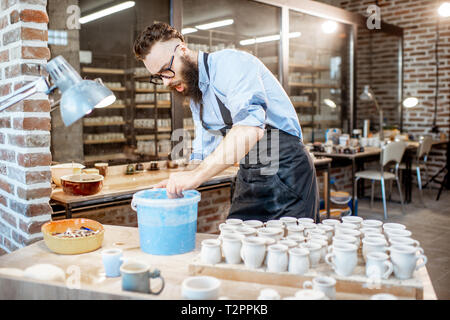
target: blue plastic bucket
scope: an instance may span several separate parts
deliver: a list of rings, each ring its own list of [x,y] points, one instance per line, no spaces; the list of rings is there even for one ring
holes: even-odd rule
[[[141,250],[147,253],[155,255],[172,255],[186,253],[195,249],[195,241],[197,226],[198,203],[200,200],[200,192],[193,190],[188,190],[183,192],[184,198],[169,199],[165,189],[151,189],[134,193],[131,205],[133,210],[137,211],[138,225]]]

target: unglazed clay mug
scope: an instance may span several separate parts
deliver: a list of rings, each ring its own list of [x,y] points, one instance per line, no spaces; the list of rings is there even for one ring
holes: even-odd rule
[[[310,265],[309,256],[309,250],[308,250],[304,248],[300,248],[296,247],[298,248],[293,248],[288,251],[289,254],[288,271],[290,273],[301,275],[305,274],[309,269]]]
[[[388,248],[388,244],[386,240],[385,239],[377,238],[372,238],[368,237],[370,238],[365,238],[362,240],[363,244],[362,248],[362,252],[364,260],[367,261],[367,254],[373,252],[380,252],[384,253],[386,252]]]
[[[215,264],[220,263],[222,258],[221,245],[221,241],[218,239],[207,239],[202,241],[201,246],[201,261],[204,263],[211,264]]]
[[[303,288],[306,289],[312,289],[317,290],[322,292],[331,300],[335,300],[336,298],[336,291],[335,284],[336,286],[336,281],[334,278],[325,276],[319,276],[312,279],[314,280],[311,281],[305,281],[303,284]]]
[[[336,235],[349,235],[355,237],[357,240],[358,249],[361,243],[362,234],[359,230],[345,229],[340,229],[336,230]]]
[[[395,245],[388,248],[394,269],[394,274],[396,278],[403,280],[412,278],[414,272],[424,266],[427,262],[427,257],[422,254],[418,254],[419,248],[411,246],[405,245]],[[417,261],[421,259],[424,261],[417,266]]]
[[[227,219],[226,218],[225,223],[229,225],[240,226],[243,224],[243,220],[239,219]]]
[[[284,229],[285,226],[283,222],[279,220],[268,220],[265,224],[266,227],[269,228],[279,228]]]
[[[101,252],[103,264],[104,265],[105,273],[107,277],[118,277],[121,275],[120,272],[120,266],[122,265],[123,261],[123,251],[120,249],[114,248],[112,249],[106,249]]]
[[[331,266],[338,275],[345,276],[350,276],[353,272],[357,264],[357,246],[353,244],[348,243],[344,243],[340,244],[335,243],[332,247],[333,247],[332,253],[327,254],[325,258],[325,262]]]
[[[260,237],[250,236],[252,237],[247,237],[242,240],[241,257],[244,262],[245,266],[252,269],[256,269],[261,267],[264,261],[266,253],[266,240]]]
[[[389,260],[389,256],[382,252],[371,252],[367,254],[366,261],[365,272],[366,270],[366,276],[371,279],[386,279],[392,274],[393,270],[393,264]]]
[[[328,225],[333,227],[334,229],[339,225],[342,223],[338,220],[336,219],[325,219],[320,222],[324,225]]]
[[[160,294],[164,288],[165,283],[164,279],[161,275],[159,270],[155,269],[154,271],[150,272],[149,267],[145,264],[141,262],[135,261],[126,261],[120,268],[121,273],[122,277],[122,290],[127,291],[131,291],[144,293],[148,293],[156,295]],[[161,280],[161,286],[159,290],[155,292],[151,291],[150,279],[155,279],[158,278]]]
[[[284,245],[279,244],[275,244],[268,247],[267,260],[267,271],[272,272],[282,272],[287,271],[288,263],[288,247]]]
[[[222,237],[222,249],[224,257],[225,257],[226,263],[231,264],[239,264],[241,261],[241,256],[240,252],[242,245],[242,239],[246,237],[239,234],[224,234]]]

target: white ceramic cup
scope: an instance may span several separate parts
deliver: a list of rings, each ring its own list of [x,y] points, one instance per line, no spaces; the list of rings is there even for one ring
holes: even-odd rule
[[[286,227],[287,232],[287,236],[292,235],[299,235],[304,236],[304,226],[300,225],[290,225]]]
[[[329,225],[323,224],[318,224],[318,229],[325,231],[325,235],[326,235],[328,239],[327,241],[331,244],[332,238],[334,235],[334,227]]]
[[[295,217],[284,216],[279,219],[286,227],[294,225],[297,225],[297,218]]]
[[[243,220],[243,225],[249,227],[255,228],[256,229],[260,228],[264,226],[264,223],[262,221],[256,220],[245,220],[244,222]]]
[[[333,227],[333,228],[337,228],[335,227],[341,224],[341,222],[339,220],[335,219],[323,219],[321,223],[325,225],[329,225]]]
[[[284,229],[280,228],[267,227],[257,228],[257,235],[260,236],[265,237],[269,237],[275,239],[276,241],[280,240],[283,236],[284,232]]]
[[[257,234],[257,229],[250,227],[242,226],[240,226],[236,228],[235,232],[239,234],[246,236],[244,237],[256,236]]]
[[[335,300],[336,298],[336,291],[335,284],[336,286],[336,281],[334,278],[326,276],[319,276],[312,279],[314,280],[311,281],[305,281],[303,284],[303,288],[306,289],[312,289],[317,290],[322,292],[331,300]]]
[[[402,224],[396,223],[384,223],[382,227],[383,227],[383,231],[389,230],[396,229],[406,230],[406,226]]]
[[[328,252],[328,242],[327,240],[319,239],[312,239],[308,241],[312,243],[316,243],[320,245],[321,245],[321,254],[320,261],[324,261],[325,257]]]
[[[419,241],[416,240],[409,237],[398,237],[392,236],[394,237],[389,238],[389,243],[392,245],[409,245],[413,246],[418,247],[420,248],[420,244]],[[423,250],[421,253],[423,254]]]
[[[360,228],[362,223],[364,219],[358,216],[345,216],[341,218],[341,219],[343,223],[349,223],[357,225],[358,229]]]
[[[293,248],[288,251],[289,255],[288,270],[288,272],[295,274],[302,275],[306,273],[309,269],[310,265],[309,256],[309,250],[308,250],[304,248]]]
[[[300,248],[303,248],[309,250],[310,254],[309,256],[310,260],[310,266],[312,267],[316,267],[320,261],[322,252],[322,247],[320,244],[311,242],[307,242],[299,245]]]
[[[268,220],[265,224],[266,227],[269,228],[280,228],[284,229],[285,226],[283,222],[279,220]]]
[[[370,300],[398,300],[398,298],[393,295],[385,293],[379,293],[381,294],[376,294],[371,296]]]
[[[111,248],[113,249],[106,249],[101,252],[102,257],[102,261],[104,266],[105,273],[107,277],[120,277],[121,273],[120,268],[123,262],[123,252],[121,249],[115,248]]]
[[[257,300],[280,300],[281,298],[280,294],[275,290],[270,288],[266,288],[261,290]]]
[[[337,235],[333,237],[332,241],[332,245],[336,244],[347,243],[353,244],[357,246],[358,246],[359,242],[359,241],[356,237],[348,235],[342,234],[341,235]]]
[[[245,266],[252,269],[256,269],[261,267],[264,261],[266,253],[266,241],[264,238],[252,236],[253,237],[247,237],[242,240],[241,257],[244,262]]]
[[[239,234],[227,234],[222,236],[222,248],[223,254],[225,258],[226,263],[231,264],[239,264],[241,261],[241,257],[240,252],[242,245],[242,239],[245,237]]]
[[[368,233],[364,234],[364,235],[363,239],[373,238],[382,239],[386,240],[386,236],[385,238],[384,234],[372,233]]]
[[[361,224],[361,228],[373,228],[379,230],[380,233],[383,232],[383,227],[382,229],[383,223],[383,222],[379,220],[371,219],[366,219],[368,220],[363,220]]]
[[[336,226],[336,229],[350,229],[357,230],[359,229],[357,225],[356,224],[348,223],[343,222],[343,223],[340,224]]]
[[[219,225],[219,229],[221,234],[227,233],[231,233],[236,231],[235,230],[239,227],[239,225],[235,225],[222,223],[220,224]]]
[[[404,229],[387,229],[389,230],[385,230],[386,237],[389,239],[392,237],[411,237],[412,234],[411,231]]]
[[[183,298],[190,300],[214,300],[218,298],[220,290],[221,282],[220,280],[214,277],[208,276],[193,276],[185,279],[182,283],[182,294]]]
[[[272,272],[282,272],[287,271],[288,265],[288,247],[284,245],[279,244],[275,244],[268,247],[267,260],[267,271]]]
[[[354,237],[357,238],[358,241],[357,246],[359,247],[361,243],[362,234],[359,230],[345,229],[339,229],[337,230],[336,231],[336,235],[349,235]]]
[[[333,252],[326,255],[325,262],[331,266],[338,275],[343,276],[350,276],[353,272],[357,264],[357,246],[353,244],[345,243],[339,244],[335,243],[337,244],[333,244]]]
[[[368,278],[376,280],[381,279],[386,279],[392,274],[393,270],[393,264],[389,261],[389,257],[386,253],[380,252],[371,252],[367,254],[365,270]]]
[[[293,248],[298,246],[298,245],[297,241],[289,239],[282,239],[277,242],[279,244],[281,244],[286,245],[288,248],[289,249]]]
[[[308,223],[313,223],[315,222],[314,219],[310,218],[298,218],[297,220],[299,224]]]
[[[368,234],[374,234],[383,235],[382,231],[379,230],[381,229],[374,228],[364,227],[358,230],[362,233],[362,237],[364,237]]]
[[[243,220],[239,219],[227,219],[226,218],[225,223],[230,225],[241,226],[243,224]]]
[[[414,272],[424,266],[427,262],[427,257],[422,254],[418,254],[419,248],[413,246],[401,245],[395,245],[388,248],[388,250],[390,253],[391,261],[394,267],[394,274],[396,278],[403,280],[412,278]],[[417,263],[419,259],[423,259],[422,263],[418,264]]]
[[[295,298],[298,300],[328,300],[327,296],[321,291],[312,289],[301,289],[295,293]]]
[[[386,240],[385,239],[377,238],[372,238],[368,237],[370,238],[365,238],[362,240],[363,244],[362,249],[362,254],[365,261],[367,261],[367,254],[373,252],[380,252],[384,253],[386,252],[388,248],[388,244]]]
[[[221,245],[221,241],[218,239],[207,239],[202,241],[201,246],[201,261],[204,263],[211,264],[215,264],[220,263],[222,258]]]
[[[303,235],[297,234],[291,234],[286,237],[286,239],[296,241],[298,245],[305,242],[305,237]]]

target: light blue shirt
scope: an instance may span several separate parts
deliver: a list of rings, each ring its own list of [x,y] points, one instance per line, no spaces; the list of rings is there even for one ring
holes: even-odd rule
[[[204,64],[203,52],[199,52],[198,57],[199,79],[199,87],[203,95],[203,121],[209,129],[218,130],[225,126],[216,97],[220,99],[231,114],[233,125],[252,126],[264,129],[266,124],[270,125],[302,139],[301,127],[295,109],[284,89],[275,77],[258,58],[248,53],[232,49],[226,49],[209,54],[208,58],[209,74],[209,80]],[[204,129],[200,120],[200,106],[191,100],[190,104],[195,128],[195,138],[192,145],[193,151],[190,158],[203,160],[214,151],[223,138]]]

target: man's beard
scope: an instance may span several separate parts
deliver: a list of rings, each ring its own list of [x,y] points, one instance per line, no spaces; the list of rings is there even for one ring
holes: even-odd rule
[[[182,80],[181,82],[185,87],[182,93],[183,95],[192,99],[196,103],[200,103],[202,99],[202,93],[200,89],[198,84],[199,80],[199,73],[198,66],[194,62],[183,56],[181,56],[181,60],[183,64],[183,67],[181,71],[181,76]],[[174,88],[181,83],[179,81],[176,85],[170,85],[171,89],[176,89]]]

